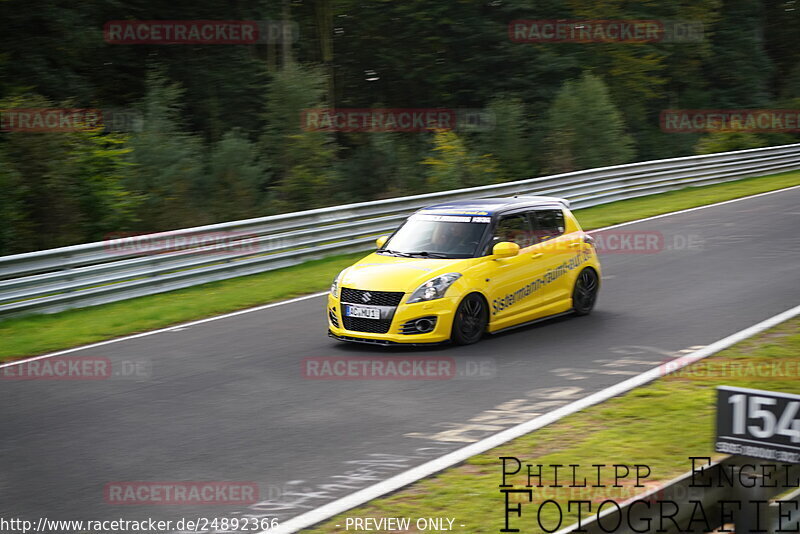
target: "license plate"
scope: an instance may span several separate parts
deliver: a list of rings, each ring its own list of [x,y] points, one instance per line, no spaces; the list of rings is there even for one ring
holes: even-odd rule
[[[359,318],[374,319],[380,319],[380,308],[362,306],[354,305],[345,305],[345,315],[349,317]]]

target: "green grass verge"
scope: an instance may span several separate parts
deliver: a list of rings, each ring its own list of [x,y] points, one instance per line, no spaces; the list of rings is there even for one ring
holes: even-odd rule
[[[364,254],[359,253],[325,259],[293,267],[115,303],[53,314],[8,319],[0,323],[0,361],[8,360],[81,345],[232,311],[322,290],[328,287],[332,278],[342,269]],[[681,190],[575,211],[585,230],[787,187],[800,184],[800,172],[790,172],[764,177],[752,178],[729,183]]]
[[[792,186],[800,185],[800,172],[793,171],[769,176],[752,178],[721,184],[690,188],[593,207],[575,212],[582,226],[588,230],[652,216],[742,197]]]
[[[671,375],[573,415],[540,430],[526,435],[436,475],[409,486],[385,498],[378,499],[333,518],[308,532],[327,533],[344,532],[345,518],[410,517],[413,523],[419,517],[455,517],[455,525],[466,525],[458,531],[474,533],[497,533],[504,527],[504,498],[498,487],[501,483],[501,456],[512,456],[532,465],[577,464],[578,481],[587,476],[590,485],[597,475],[591,464],[646,464],[653,472],[644,485],[651,488],[691,470],[690,456],[722,457],[714,451],[715,386],[728,385],[800,394],[800,319],[794,319]],[[526,533],[539,533],[536,515],[540,503],[548,499],[557,500],[564,512],[563,528],[575,523],[576,513],[567,514],[567,500],[593,500],[592,511],[603,499],[626,500],[646,490],[633,488],[632,480],[621,488],[534,488],[532,504],[524,499],[521,519],[511,514],[511,527]],[[551,505],[542,509],[541,524],[552,530],[559,518]],[[519,488],[527,483],[524,464],[520,475],[507,478],[507,483]],[[560,472],[559,483],[567,485],[571,473],[568,466]],[[613,472],[604,471],[603,484],[614,485]],[[545,475],[543,485],[553,484],[553,477]],[[776,370],[771,365],[779,362],[784,365]],[[590,517],[584,505],[583,519]]]
[[[315,292],[330,286],[332,276],[365,254],[357,253],[314,261],[274,271],[206,284],[199,286],[92,307],[66,311],[49,315],[36,315],[9,319],[0,323],[0,360],[8,360],[23,356],[51,351],[159,328],[178,323],[210,316]]]

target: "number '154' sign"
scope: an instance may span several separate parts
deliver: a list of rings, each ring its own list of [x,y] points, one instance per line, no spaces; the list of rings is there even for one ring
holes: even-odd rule
[[[800,395],[725,386],[719,386],[717,390],[717,426],[715,451],[787,463],[800,463]]]

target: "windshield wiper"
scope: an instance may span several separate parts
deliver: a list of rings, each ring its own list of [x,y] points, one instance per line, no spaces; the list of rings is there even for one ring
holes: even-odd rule
[[[377,249],[376,252],[381,252],[386,253],[392,255],[403,257],[410,257],[419,256],[435,258],[447,258],[449,257],[445,254],[434,252],[423,251],[415,252],[409,252],[397,251],[383,248],[381,249]]]
[[[422,251],[417,252],[409,252],[403,253],[412,256],[420,256],[436,258],[448,258],[448,255],[440,253],[434,252]]]
[[[376,252],[382,253],[386,253],[391,255],[400,256],[407,254],[405,253],[388,249],[384,248],[380,248],[382,249],[377,249]]]

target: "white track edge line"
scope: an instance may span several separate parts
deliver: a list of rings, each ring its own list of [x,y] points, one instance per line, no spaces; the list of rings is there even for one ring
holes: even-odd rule
[[[799,188],[799,185],[779,189],[747,196],[695,207],[657,215],[644,218],[632,221],[624,222],[602,228],[586,231],[589,233],[604,231],[632,224],[649,221],[666,217],[695,211],[733,203],[741,201],[760,197],[776,193],[783,192]],[[647,197],[638,197],[642,199]]]
[[[328,291],[324,291],[286,300],[280,301],[197,320],[158,329],[120,337],[40,355],[4,363],[0,363],[0,368],[8,367],[34,361],[110,344],[189,327],[208,322],[262,310],[285,304],[289,304],[325,295]],[[798,185],[715,203],[658,215],[587,231],[587,233],[595,233],[611,229],[675,215],[723,205],[800,188]]]
[[[664,375],[663,364],[548,413],[507,429],[477,442],[420,465],[390,478],[286,521],[277,528],[261,532],[258,534],[289,534],[317,524],[343,512],[399,489],[462,462],[475,455],[482,453],[575,413],[586,408],[627,392],[652,381]],[[670,373],[703,359],[792,318],[800,314],[800,305],[792,308],[715,342],[686,356],[682,356],[670,362],[675,364]]]
[[[7,367],[37,360],[61,355],[123,341],[181,329],[213,321],[271,308],[276,306],[298,302],[325,295],[329,292],[325,291],[299,297],[236,311],[206,318],[178,324],[172,326],[111,339],[45,354],[28,358],[0,364],[0,368]]]

